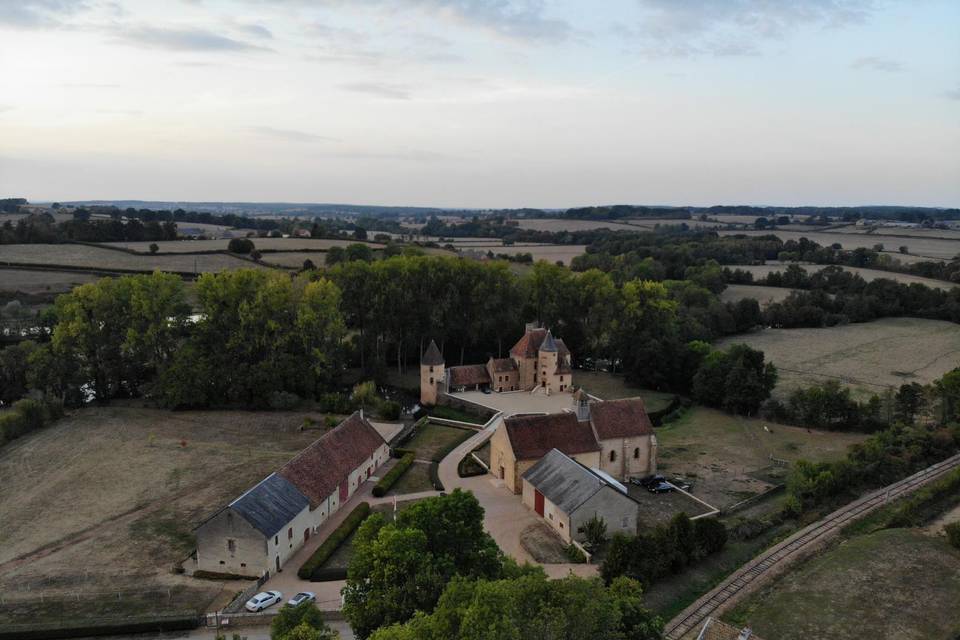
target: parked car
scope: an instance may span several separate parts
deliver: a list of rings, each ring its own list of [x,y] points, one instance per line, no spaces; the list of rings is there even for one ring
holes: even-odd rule
[[[676,487],[684,491],[688,491],[692,490],[693,486],[690,482],[680,477],[671,478],[669,482]]]
[[[257,594],[247,601],[245,607],[248,611],[257,612],[281,602],[282,598],[282,593],[278,591],[265,591]]]
[[[648,488],[652,485],[655,485],[666,481],[666,478],[663,476],[658,474],[656,475],[651,475],[640,479],[639,483],[640,485]]]
[[[647,490],[652,493],[665,493],[673,491],[674,487],[670,484],[666,482],[658,482],[647,485]]]
[[[315,593],[311,592],[299,592],[286,603],[291,606],[297,606],[304,602],[316,602],[316,597]]]
[[[487,394],[491,394],[492,392],[490,388],[486,386],[482,387],[481,388],[482,393]]]

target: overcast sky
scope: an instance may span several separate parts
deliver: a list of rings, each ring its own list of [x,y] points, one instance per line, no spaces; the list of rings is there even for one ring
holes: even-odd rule
[[[131,199],[323,202],[484,207],[559,207],[598,203],[693,204],[904,204],[960,207],[960,2],[953,0],[454,0],[0,0],[0,196],[23,196],[32,200]]]

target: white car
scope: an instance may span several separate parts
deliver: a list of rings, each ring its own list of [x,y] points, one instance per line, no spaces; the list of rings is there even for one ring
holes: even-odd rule
[[[268,591],[259,593],[251,598],[245,605],[246,609],[251,612],[258,612],[282,601],[282,593],[278,591]]]
[[[316,597],[315,593],[311,592],[300,592],[288,601],[287,604],[294,607],[299,605],[304,602],[316,602]]]

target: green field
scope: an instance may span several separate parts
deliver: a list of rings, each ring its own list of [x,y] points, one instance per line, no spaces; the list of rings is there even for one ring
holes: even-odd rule
[[[412,439],[401,446],[406,449],[415,450],[416,459],[439,461],[443,455],[448,451],[450,447],[462,442],[474,434],[472,430],[427,423],[418,428],[416,433]]]
[[[646,389],[628,383],[622,375],[582,370],[575,370],[574,375],[574,383],[589,393],[605,400],[610,400],[640,396],[644,399],[647,411],[655,411],[663,409],[670,404],[673,394]]]
[[[830,638],[834,640],[857,640],[865,638],[896,638],[900,640],[946,640],[956,638],[960,627],[960,551],[952,548],[941,538],[932,536],[919,529],[888,529],[851,539],[815,557],[736,609],[731,615],[738,622],[747,622],[760,637],[793,640],[812,638]]]
[[[419,462],[415,462],[410,466],[390,489],[386,494],[390,496],[396,495],[401,496],[407,494],[429,491],[434,489],[430,476],[430,469],[431,463]]]

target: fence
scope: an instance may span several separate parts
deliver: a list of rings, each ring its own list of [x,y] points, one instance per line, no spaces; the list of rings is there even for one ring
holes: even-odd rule
[[[269,578],[270,574],[266,572],[252,584],[242,591],[227,605],[222,609],[223,613],[237,613],[243,610],[244,604],[254,595],[258,592],[260,588]]]

